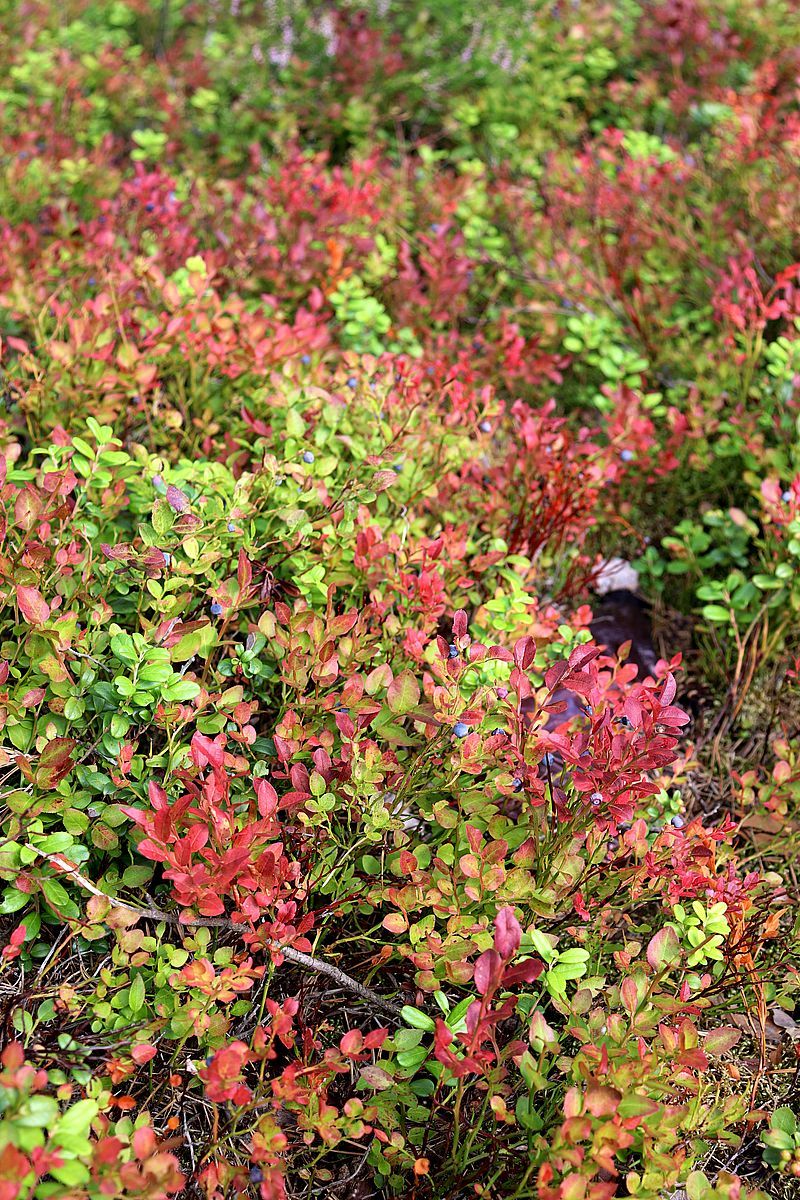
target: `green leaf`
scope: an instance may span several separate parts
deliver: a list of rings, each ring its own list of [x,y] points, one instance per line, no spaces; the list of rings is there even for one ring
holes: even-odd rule
[[[711,604],[703,605],[702,614],[707,620],[717,623],[728,623],[730,620],[730,615],[728,610],[719,605]]]
[[[405,671],[393,679],[387,690],[387,705],[394,714],[404,714],[417,707],[420,700],[420,689],[416,677],[409,671]]]
[[[420,1010],[412,1006],[406,1005],[401,1008],[401,1018],[411,1027],[431,1032],[435,1031],[436,1027],[435,1021],[429,1016]]]
[[[73,436],[72,442],[74,447],[89,460],[93,460],[95,456],[95,451],[87,442],[78,436]]]
[[[143,978],[141,974],[137,974],[133,979],[129,988],[128,1001],[128,1006],[133,1014],[138,1013],[144,1005],[145,999],[145,986]]]
[[[711,1192],[711,1186],[705,1174],[699,1171],[694,1171],[689,1174],[686,1183],[686,1189],[688,1200],[706,1200],[706,1198]]]
[[[429,1051],[426,1047],[421,1046],[401,1052],[397,1054],[397,1063],[405,1070],[414,1070],[422,1064],[429,1055]]]
[[[770,1119],[770,1124],[772,1128],[794,1136],[797,1130],[797,1120],[793,1111],[789,1108],[784,1106],[775,1110]]]
[[[59,912],[64,912],[73,907],[69,894],[63,886],[56,879],[41,879],[41,889],[49,905]]]
[[[175,518],[175,512],[164,497],[158,497],[154,503],[152,511],[152,524],[155,531],[159,537],[163,537],[172,529]]]
[[[393,1040],[395,1047],[398,1051],[406,1051],[417,1047],[420,1043],[422,1039],[424,1031],[417,1029],[410,1029],[400,1028],[394,1035]]]
[[[0,912],[7,914],[13,913],[23,908],[28,902],[30,898],[27,894],[20,891],[12,887],[6,889],[0,902]]]
[[[74,1136],[85,1135],[89,1133],[91,1122],[97,1115],[99,1111],[99,1107],[96,1101],[91,1099],[83,1099],[70,1106],[58,1119],[54,1124],[52,1132],[57,1141],[59,1134]]]
[[[639,1117],[658,1111],[658,1105],[653,1101],[645,1097],[632,1093],[623,1097],[617,1108],[617,1112],[621,1118]]]
[[[794,1147],[794,1136],[782,1130],[776,1129],[772,1129],[762,1135],[762,1140],[764,1144],[772,1147],[778,1150],[792,1150]]]
[[[58,1102],[52,1097],[43,1095],[32,1095],[20,1111],[15,1114],[13,1119],[15,1125],[25,1128],[45,1128],[50,1126],[57,1118],[59,1114]]]
[[[465,1020],[466,1014],[470,1006],[474,1001],[474,996],[468,996],[463,999],[454,1007],[446,1018],[446,1025],[454,1032],[462,1032],[465,1027]]]
[[[137,888],[147,884],[152,877],[153,871],[151,867],[137,865],[133,865],[126,868],[122,876],[122,883],[129,888]]]
[[[529,1096],[520,1096],[515,1107],[515,1115],[520,1125],[525,1129],[532,1131],[537,1131],[543,1129],[543,1118],[532,1108]]]
[[[65,1163],[60,1167],[50,1167],[49,1174],[60,1183],[73,1190],[88,1182],[91,1177],[90,1169],[76,1159]],[[87,1138],[78,1146],[59,1144],[59,1151],[67,1150],[76,1154],[91,1154],[91,1145]]]
[[[69,850],[73,845],[74,838],[68,832],[56,832],[44,837],[37,835],[31,835],[30,839],[31,843],[43,854],[63,853]]]
[[[196,656],[207,658],[211,650],[216,644],[218,635],[215,627],[209,623],[199,628],[186,633],[169,652],[172,662],[184,662]]]
[[[132,638],[126,633],[121,632],[113,635],[110,640],[110,647],[115,656],[121,661],[130,664],[134,663],[137,659],[137,655]]]
[[[183,679],[176,679],[175,681],[166,685],[161,689],[163,697],[169,701],[180,702],[186,701],[195,698],[200,692],[200,686],[194,681]]]

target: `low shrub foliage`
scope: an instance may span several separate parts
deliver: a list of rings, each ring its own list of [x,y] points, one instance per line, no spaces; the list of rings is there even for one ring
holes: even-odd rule
[[[792,5],[669,0],[500,5],[304,3],[2,0],[0,206],[0,825],[0,1199],[388,1197],[505,1200],[765,1200],[799,1177],[797,906],[800,547],[799,19]],[[590,628],[607,559],[633,560],[657,621],[646,671],[632,632],[608,646]]]

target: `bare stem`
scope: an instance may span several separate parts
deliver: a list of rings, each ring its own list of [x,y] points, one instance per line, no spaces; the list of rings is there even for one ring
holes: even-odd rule
[[[107,895],[81,874],[75,866],[59,854],[44,854],[40,851],[35,852],[68,875],[84,890],[109,902],[111,906],[133,913],[139,918],[145,918],[174,925],[228,929],[241,931],[243,926],[226,917],[212,917],[184,920],[177,914],[169,913],[155,907],[142,908]],[[325,975],[375,1008],[397,1021],[401,1019],[401,1007],[363,985],[338,967],[324,960],[277,942],[272,944],[286,960],[315,973]]]

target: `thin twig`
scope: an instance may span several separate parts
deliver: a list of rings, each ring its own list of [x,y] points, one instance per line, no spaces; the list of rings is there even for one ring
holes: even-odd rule
[[[70,876],[79,886],[93,895],[108,901],[111,906],[133,913],[139,918],[145,918],[174,925],[197,926],[241,931],[243,925],[225,917],[212,917],[183,920],[178,914],[168,913],[156,907],[142,908],[107,895],[81,874],[75,866],[58,854],[48,854],[36,851],[42,857]],[[277,942],[271,942],[286,960],[315,973],[325,975],[396,1021],[401,1019],[401,1007],[363,985],[336,966],[321,959]]]

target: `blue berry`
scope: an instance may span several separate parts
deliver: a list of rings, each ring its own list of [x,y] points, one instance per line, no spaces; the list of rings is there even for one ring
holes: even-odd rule
[[[620,457],[623,462],[629,462],[633,460],[634,456],[634,452],[628,449],[623,449],[620,454]]]
[[[357,380],[354,376],[347,379],[347,386],[352,389],[355,389],[357,386]]]
[[[151,213],[154,211],[155,207],[156,206],[152,203],[146,203],[145,208],[146,212]]]
[[[170,566],[172,559],[172,555],[167,552],[162,552],[165,564],[165,565]]]
[[[512,785],[514,792],[518,792],[522,790],[523,784],[522,780],[518,777],[513,780]]]
[[[590,798],[590,801],[593,807],[597,807],[601,804],[603,799],[602,794],[598,792],[593,792]]]
[[[309,354],[303,354],[301,357],[301,362],[305,365],[310,364],[311,358]]]
[[[499,687],[496,689],[496,693],[499,699],[503,699],[507,698],[509,693],[507,687]]]
[[[671,824],[677,829],[682,829],[685,824],[684,818],[679,815],[675,815],[671,820]]]
[[[453,659],[457,658],[459,656],[459,652],[455,644],[451,643],[449,646],[448,654],[448,658]]]
[[[459,722],[455,724],[453,732],[454,731],[455,737],[462,738],[466,737],[469,732],[469,726],[463,722]]]
[[[492,736],[505,735],[506,731],[502,728],[498,727],[492,730]]]
[[[93,275],[88,278],[88,285],[93,288],[96,284],[96,279]]]
[[[215,1055],[211,1054],[206,1057],[206,1058],[205,1062],[207,1066],[211,1066],[214,1056]]]
[[[210,606],[210,610],[211,614],[216,616],[221,614],[223,610],[221,605],[217,602],[213,602]]]
[[[396,463],[392,465],[392,470],[397,474],[401,474],[404,468],[404,463]]]
[[[263,1181],[264,1176],[262,1170],[257,1167],[252,1167],[249,1172],[249,1177],[251,1182],[257,1184]]]
[[[487,420],[482,420],[479,425],[480,432],[481,431],[488,434],[491,430],[491,423]]]
[[[782,493],[782,498],[783,502],[788,503],[792,500],[792,495],[791,491],[787,490]]]
[[[234,522],[227,522],[227,528],[228,532],[232,533],[236,532],[236,528]]]
[[[305,451],[303,454],[303,461],[307,464],[312,464],[315,460],[315,455],[310,451]]]

